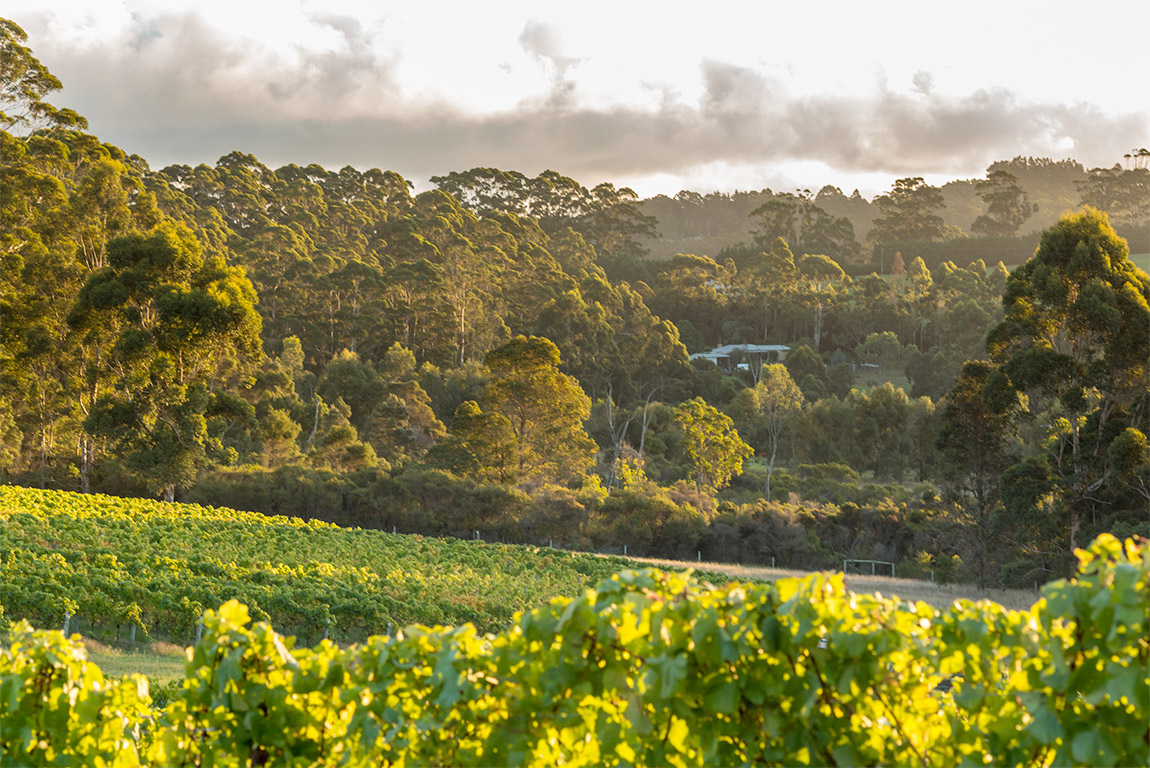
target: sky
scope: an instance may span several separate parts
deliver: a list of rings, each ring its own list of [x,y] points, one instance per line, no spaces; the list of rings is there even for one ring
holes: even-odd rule
[[[1150,145],[1150,49],[1144,42],[1142,5],[1131,0],[910,2],[648,1],[513,2],[461,0],[5,0],[0,14],[24,27],[32,51],[65,85],[48,100],[88,117],[91,132],[158,167],[209,163],[234,150],[248,152],[273,169],[288,163],[395,170],[424,190],[431,176],[484,165],[534,175],[550,168],[590,186],[607,180],[645,197],[679,191],[790,190],[832,185],[870,197],[888,190],[898,177],[921,176],[931,183],[984,176],[988,164],[1020,155],[1076,159],[1088,167],[1111,166],[1134,148]]]

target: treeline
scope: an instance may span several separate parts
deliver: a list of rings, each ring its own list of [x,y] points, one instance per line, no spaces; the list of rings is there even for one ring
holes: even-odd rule
[[[906,263],[921,256],[930,268],[946,260],[964,264],[981,257],[988,263],[1020,264],[1032,255],[1040,232],[1055,223],[1062,214],[1085,205],[1108,211],[1119,234],[1131,242],[1146,243],[1150,237],[1150,150],[1140,148],[1128,153],[1112,167],[1085,169],[1078,161],[1025,157],[991,163],[984,179],[954,180],[935,189],[917,178],[900,179],[891,192],[867,201],[856,189],[850,196],[830,184],[817,191],[774,192],[770,189],[703,194],[684,189],[672,197],[661,195],[641,201],[641,210],[655,219],[659,235],[641,237],[641,244],[658,260],[683,252],[718,253],[733,243],[760,244],[773,238],[781,215],[793,225],[785,237],[796,250],[833,255],[852,276],[885,271],[898,251]],[[911,201],[934,220],[922,219],[929,227],[916,232],[889,227],[890,204]],[[838,237],[827,240],[827,226],[833,222]],[[801,229],[815,236],[800,242]]]
[[[858,247],[846,217],[827,212],[805,195],[777,196],[749,211],[760,227],[758,242],[728,247],[718,259],[686,254],[662,261],[645,259],[643,243],[656,226],[631,190],[603,183],[591,189],[549,170],[535,178],[485,167],[435,178],[437,189],[412,196],[410,183],[390,171],[289,166],[273,170],[237,151],[209,165],[160,169],[84,132],[83,119],[42,100],[59,85],[23,45],[19,27],[6,23],[21,104],[0,116],[0,473],[22,484],[178,498],[406,531],[586,547],[743,560],[787,555],[795,567],[816,567],[846,556],[953,564],[956,577],[1024,583],[1068,572],[1072,544],[1099,530],[1145,525],[1147,278],[1128,261],[1126,245],[1097,212],[1064,220],[1044,235],[1035,260],[1013,273],[976,258],[965,264],[893,253],[884,274],[850,275],[842,264],[898,242],[946,243],[931,189],[919,179],[901,180],[879,201],[872,242]],[[984,238],[990,244],[1025,213],[1026,197],[1009,178],[990,176]],[[687,356],[722,343],[789,346],[785,360],[736,350],[729,370]],[[1025,495],[997,479],[1007,471],[1025,473]]]

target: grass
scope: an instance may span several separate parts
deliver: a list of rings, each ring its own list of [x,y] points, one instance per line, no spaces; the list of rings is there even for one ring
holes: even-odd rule
[[[107,678],[114,678],[137,672],[146,676],[154,683],[160,684],[177,679],[183,679],[185,674],[186,657],[184,648],[170,643],[156,643],[131,649],[119,649],[89,638],[84,638],[84,644],[88,652],[89,660],[97,665]]]
[[[908,600],[922,601],[940,609],[947,609],[958,599],[989,600],[1012,610],[1028,610],[1038,597],[1032,590],[979,589],[971,585],[942,585],[920,580],[868,575],[846,575],[845,580],[847,587],[856,593],[879,593]],[[693,569],[722,573],[738,580],[770,581],[785,578],[801,578],[811,574],[804,571],[754,566],[735,565],[728,563],[681,561],[650,558],[628,558],[637,562],[674,570]]]

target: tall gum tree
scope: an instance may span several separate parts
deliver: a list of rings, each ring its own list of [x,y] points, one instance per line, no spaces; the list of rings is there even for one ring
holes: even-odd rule
[[[1113,501],[1104,494],[1114,474],[1109,446],[1127,428],[1140,429],[1145,423],[1150,403],[1147,362],[1150,352],[1150,277],[1130,261],[1127,242],[1116,234],[1105,214],[1087,207],[1079,213],[1066,215],[1044,233],[1034,257],[1009,276],[1003,300],[1004,320],[988,336],[986,348],[1017,391],[1025,396],[1032,427],[1044,433],[1043,456],[1030,458],[1048,464],[1054,512],[1062,514],[1070,553],[1080,546],[1083,522],[1116,513]]]
[[[762,454],[766,465],[765,493],[767,501],[771,501],[771,482],[778,452],[784,433],[800,417],[804,399],[803,394],[785,366],[781,364],[763,365],[761,377],[755,386],[741,391],[731,406],[732,415],[745,434],[757,438],[752,441]]]
[[[206,415],[214,408],[219,372],[237,358],[255,358],[259,353],[261,322],[255,309],[256,293],[242,271],[216,258],[204,260],[194,234],[185,227],[168,222],[149,233],[119,237],[108,243],[108,266],[92,275],[81,291],[67,319],[74,333],[107,344],[99,375],[109,380],[109,390],[96,401],[83,426],[90,435],[108,441],[132,474],[152,491],[173,501],[177,485],[189,484],[206,461],[210,444]]]
[[[683,445],[696,476],[697,487],[719,490],[729,483],[731,477],[742,473],[744,461],[754,453],[753,449],[742,440],[731,418],[720,412],[701,398],[696,397],[681,404],[675,408],[675,421],[683,433]]]
[[[509,422],[517,445],[518,475],[520,481],[535,479],[565,481],[572,480],[587,470],[593,462],[596,448],[583,426],[590,414],[591,403],[576,379],[559,371],[561,359],[559,349],[547,338],[519,336],[487,353],[485,363],[492,373],[483,399],[488,409],[502,415]]]

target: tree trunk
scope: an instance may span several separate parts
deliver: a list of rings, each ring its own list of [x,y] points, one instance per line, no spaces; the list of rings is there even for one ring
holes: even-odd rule
[[[822,325],[822,304],[820,300],[816,307],[816,319],[814,333],[814,342],[816,351],[820,350],[820,344]]]
[[[83,493],[90,493],[90,472],[93,452],[91,439],[87,435],[82,435],[80,439],[80,491]]]
[[[1079,546],[1078,541],[1081,530],[1082,522],[1082,513],[1077,503],[1072,502],[1070,506],[1071,521],[1070,522],[1070,550],[1072,554],[1077,550]]]
[[[642,425],[639,450],[640,463],[645,463],[645,439],[649,424],[650,419],[649,410],[651,399],[660,387],[656,387],[647,397],[644,406],[642,414]]]
[[[176,490],[176,486],[173,484],[164,489],[163,494],[163,500],[167,502],[174,502],[174,499]]]
[[[767,467],[767,472],[765,488],[766,501],[771,502],[771,483],[777,450],[777,439],[772,441],[771,451]]]

